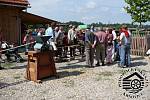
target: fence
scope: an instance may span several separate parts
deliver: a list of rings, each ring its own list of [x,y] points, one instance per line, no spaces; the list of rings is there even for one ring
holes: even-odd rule
[[[132,35],[132,41],[131,54],[134,55],[141,56],[145,56],[148,49],[150,49],[150,32],[148,31],[144,32],[142,32],[142,35],[140,32],[136,32],[138,33]]]

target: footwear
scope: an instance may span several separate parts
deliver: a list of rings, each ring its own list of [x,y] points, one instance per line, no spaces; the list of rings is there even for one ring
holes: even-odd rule
[[[118,64],[118,67],[124,68],[124,66],[120,64]]]
[[[102,62],[102,66],[105,66],[104,62],[103,64]]]
[[[126,67],[131,67],[130,63],[129,65],[126,65]]]
[[[97,62],[96,66],[100,66],[99,62],[98,64]]]
[[[1,63],[5,63],[5,61],[1,59],[0,61]]]
[[[94,66],[89,66],[89,68],[94,68]]]
[[[102,62],[102,66],[105,66],[104,62]]]
[[[0,67],[0,70],[5,69],[2,67]]]

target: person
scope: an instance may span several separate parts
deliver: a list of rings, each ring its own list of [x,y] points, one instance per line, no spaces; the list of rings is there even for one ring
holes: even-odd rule
[[[39,29],[34,29],[32,33],[32,36],[36,36],[38,33]]]
[[[120,55],[119,51],[120,45],[119,46],[120,36],[120,31],[116,31],[116,35],[115,44],[116,53],[115,57],[115,61],[120,61]]]
[[[106,55],[106,60],[107,64],[111,64],[112,62],[112,57],[113,43],[113,38],[112,29],[109,28],[108,30],[107,41]]]
[[[69,29],[70,28],[68,32],[68,41],[69,45],[74,45],[75,43],[74,44],[75,40],[75,34],[76,36],[75,30],[75,26],[69,25]],[[74,57],[73,58],[75,57],[75,48],[74,47],[70,47],[70,57]]]
[[[50,24],[47,24],[47,28],[45,32],[45,36],[51,36],[51,37],[48,42],[49,42],[50,45],[52,45],[54,51],[58,50],[57,49],[55,43],[54,44],[55,38],[55,34],[54,30],[56,26],[56,23],[54,22],[52,22],[50,26]]]
[[[43,35],[43,31],[41,27],[38,31],[37,36],[42,36]]]
[[[64,47],[65,45],[64,50],[64,54],[63,54],[65,58],[67,58],[68,46],[67,48],[68,44],[68,33],[66,32],[64,33],[63,42]]]
[[[62,52],[63,48],[62,50],[63,43],[64,31],[62,25],[60,28],[59,26],[58,36],[57,34],[56,40],[58,48],[58,50],[57,51],[59,56],[62,57]]]
[[[107,40],[107,35],[105,31],[104,32],[103,28],[101,28],[100,31],[96,32],[95,33],[96,38],[94,42],[94,45],[93,45],[96,49],[96,58],[97,62],[96,66],[99,66],[100,64],[100,59],[103,67],[104,66],[105,54],[106,52],[105,51]]]
[[[93,24],[90,28],[90,31],[93,32],[95,31],[94,28]]]
[[[79,50],[80,54],[82,57],[83,60],[85,49],[85,45],[84,47],[85,43],[85,31],[83,29],[81,30],[82,29],[78,30],[77,38],[78,40],[78,44],[80,45]]]
[[[54,31],[55,37],[54,41],[55,43],[56,45],[57,43],[57,41],[56,40],[58,36],[59,27],[55,27]]]
[[[29,43],[34,42],[34,38],[32,36],[32,31],[31,30],[27,30],[27,32],[23,40],[23,43],[26,44],[25,48],[26,46],[26,52],[34,47],[33,46],[33,45]]]
[[[93,66],[94,60],[94,50],[93,46],[95,38],[95,37],[94,33],[90,31],[90,27],[87,27],[85,34],[85,44],[86,58],[86,63],[88,67],[95,67]]]
[[[115,52],[117,51],[116,46],[117,45],[116,42],[117,35],[116,37],[116,32],[115,28],[113,28],[112,32],[113,38],[113,42],[112,40],[113,45],[112,54],[112,59],[114,62],[115,58]]]
[[[49,40],[53,40],[54,36],[54,29],[56,25],[55,23],[51,23],[51,25],[49,24],[47,24],[47,28],[45,32],[46,37],[47,36],[51,36],[51,39]]]
[[[3,38],[2,34],[2,30],[0,26],[0,62],[5,62],[2,58],[2,51],[1,53],[2,47],[1,49],[2,45]]]
[[[2,51],[1,53],[2,48],[1,50],[2,38],[2,31],[0,26],[0,70],[4,68],[1,66],[2,61],[3,62],[4,62],[1,56],[2,56]]]
[[[127,68],[129,66],[131,65],[130,49],[131,47],[130,48],[131,44],[131,33],[128,29],[126,25],[124,25],[121,27],[120,42],[120,61],[119,65],[120,67],[124,67],[125,64]]]

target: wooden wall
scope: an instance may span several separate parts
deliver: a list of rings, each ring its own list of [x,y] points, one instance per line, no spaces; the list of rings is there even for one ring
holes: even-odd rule
[[[3,41],[4,40],[5,40],[9,42],[10,43],[19,43],[20,34],[21,24],[21,20],[19,16],[19,14],[20,10],[16,8],[10,8],[4,7],[6,8],[0,8],[0,26],[2,30]]]

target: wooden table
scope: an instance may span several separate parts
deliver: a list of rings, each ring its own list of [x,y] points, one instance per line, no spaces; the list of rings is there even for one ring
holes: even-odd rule
[[[54,59],[53,58],[53,52],[51,51],[42,52],[36,51],[29,51],[28,54],[28,63],[26,73],[27,76],[26,76],[28,80],[34,81],[36,82],[40,82],[41,79],[46,77],[53,76],[57,76]]]

